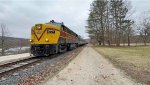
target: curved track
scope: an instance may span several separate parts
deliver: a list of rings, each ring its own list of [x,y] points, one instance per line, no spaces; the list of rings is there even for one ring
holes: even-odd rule
[[[44,60],[50,59],[58,56],[59,55],[61,54],[54,54],[56,55],[52,55],[49,57],[34,57],[27,59],[22,60],[11,63],[5,64],[6,65],[1,65],[0,68],[1,69],[0,72],[0,81],[4,79],[1,79],[6,75],[12,75],[12,74],[16,72],[14,71],[17,71],[28,68],[29,67],[31,67],[39,63]]]
[[[1,77],[9,72],[14,71],[18,69],[20,69],[24,67],[29,66],[32,64],[34,64],[40,61],[40,59],[36,58],[30,58],[28,59],[27,59],[15,62],[7,64],[0,66],[0,70],[1,68],[0,73],[0,77]]]
[[[82,48],[83,47],[70,51],[69,51],[59,54],[52,55],[48,57],[37,57],[24,60],[23,60],[16,62],[1,66],[0,65],[0,69],[3,69],[0,72],[0,85],[16,85],[20,84],[30,85],[36,85],[44,80],[48,77],[52,77],[53,76],[67,65],[77,54],[81,52]]]

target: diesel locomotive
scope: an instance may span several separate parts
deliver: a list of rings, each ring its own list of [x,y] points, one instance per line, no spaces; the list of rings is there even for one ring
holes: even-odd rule
[[[30,39],[31,45],[31,54],[34,56],[49,56],[49,55],[58,53],[65,52],[65,51],[77,48],[78,46],[86,44],[87,43],[74,32],[62,23],[55,22],[54,20],[53,20],[49,22],[44,24],[34,24],[36,25],[32,27],[31,32],[31,41]]]

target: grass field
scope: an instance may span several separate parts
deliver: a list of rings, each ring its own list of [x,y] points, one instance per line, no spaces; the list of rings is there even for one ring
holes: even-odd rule
[[[139,46],[137,47],[94,47],[94,49],[98,51],[101,54],[111,61],[113,64],[119,68],[123,69],[128,75],[132,75],[130,76],[140,82],[144,82],[145,83],[150,84],[150,46]]]

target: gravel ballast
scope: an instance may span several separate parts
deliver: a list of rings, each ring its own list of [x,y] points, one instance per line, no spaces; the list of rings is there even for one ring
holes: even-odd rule
[[[58,55],[52,58],[49,57],[48,59],[46,56],[45,60],[43,57],[41,61],[41,62],[38,63],[34,65],[29,66],[31,67],[23,68],[23,69],[16,72],[14,72],[10,75],[4,76],[0,81],[0,85],[21,85],[19,84],[24,85],[36,85],[40,83],[46,79],[52,77],[67,65],[72,59],[78,55],[83,48],[84,47],[79,47],[81,48],[78,48],[74,50],[61,54],[55,54]]]

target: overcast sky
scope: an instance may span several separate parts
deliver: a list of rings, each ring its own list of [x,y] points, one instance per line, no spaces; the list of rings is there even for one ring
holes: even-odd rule
[[[7,27],[11,33],[11,36],[15,37],[26,38],[30,38],[30,30],[33,25],[39,23],[45,23],[51,21],[49,20],[54,20],[60,22],[64,22],[65,25],[69,27],[75,32],[85,38],[89,37],[88,36],[88,34],[86,34],[86,29],[85,29],[87,17],[88,17],[90,5],[91,4],[93,0],[0,0],[0,23],[3,23],[7,25]],[[150,9],[149,3],[150,5],[150,0],[131,0],[133,7],[136,11],[136,15],[134,16],[138,17],[141,12],[145,11]]]

